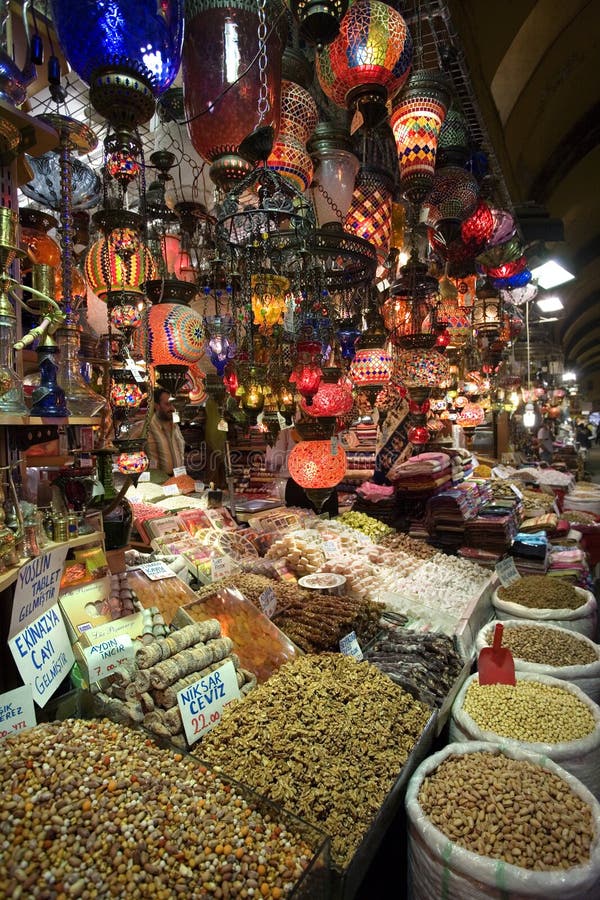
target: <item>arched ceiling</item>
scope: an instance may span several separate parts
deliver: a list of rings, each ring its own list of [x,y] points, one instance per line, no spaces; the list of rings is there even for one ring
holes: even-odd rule
[[[600,368],[600,78],[597,71],[600,54],[600,0],[449,0],[448,6],[461,40],[476,94],[515,206],[531,203],[540,204],[564,224],[565,242],[547,248],[558,253],[577,279],[557,289],[566,308],[556,327],[557,337],[562,341],[568,363],[583,375]]]

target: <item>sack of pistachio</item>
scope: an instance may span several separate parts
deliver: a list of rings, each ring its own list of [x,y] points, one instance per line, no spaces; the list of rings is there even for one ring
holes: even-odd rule
[[[449,735],[450,741],[489,741],[513,748],[519,748],[547,756],[580,780],[596,797],[600,797],[600,768],[597,761],[600,748],[600,708],[575,685],[548,676],[517,673],[516,685],[496,684],[480,684],[477,673],[468,679],[458,695],[452,710]]]
[[[414,900],[540,900],[595,900],[600,894],[600,804],[578,780],[547,758],[517,748],[478,742],[451,744],[424,761],[413,775],[407,789],[409,897]]]
[[[520,578],[506,587],[500,587],[493,593],[492,602],[497,618],[501,620],[520,619],[551,623],[582,634],[594,641],[596,633],[597,621],[597,605],[595,597],[588,591],[574,586],[564,579],[543,575],[531,575]]]

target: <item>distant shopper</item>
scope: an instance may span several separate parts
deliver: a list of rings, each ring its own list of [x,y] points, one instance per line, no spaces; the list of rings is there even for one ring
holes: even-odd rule
[[[154,413],[150,421],[147,438],[147,451],[151,469],[156,469],[164,473],[168,476],[172,476],[175,468],[184,466],[184,457],[185,443],[179,425],[173,421],[173,414],[175,410],[168,390],[158,387],[154,390]]]
[[[546,418],[537,433],[537,437],[539,450],[539,456],[542,461],[549,463],[552,461],[554,449],[552,429],[551,428],[551,420]]]

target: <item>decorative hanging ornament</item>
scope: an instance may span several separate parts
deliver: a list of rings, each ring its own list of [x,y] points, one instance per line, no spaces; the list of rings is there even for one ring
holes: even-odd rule
[[[298,361],[289,378],[290,383],[295,385],[296,390],[304,399],[306,405],[310,406],[318,390],[322,377],[322,370],[317,360],[323,350],[321,344],[315,341],[300,341],[297,346]]]
[[[267,162],[268,167],[278,172],[281,176],[290,180],[300,192],[304,192],[311,183],[313,175],[313,164],[305,146],[318,121],[318,111],[315,101],[306,89],[295,82],[283,80],[281,91],[281,121],[279,133]]]
[[[288,468],[291,476],[305,491],[308,497],[314,502],[317,509],[321,508],[331,494],[332,489],[338,484],[345,475],[347,464],[347,459],[344,449],[334,440],[304,440],[295,445],[288,458]]]
[[[106,299],[107,293],[120,290],[142,294],[142,286],[147,279],[156,277],[156,265],[149,250],[138,243],[137,249],[129,253],[120,254],[116,249],[121,249],[118,237],[114,242],[105,237],[101,237],[90,248],[85,261],[85,278],[93,293],[101,299]]]
[[[396,143],[400,168],[401,187],[403,195],[411,202],[417,203],[422,201],[431,187],[433,182],[439,133],[445,118],[451,95],[446,76],[439,70],[421,70],[412,73],[402,94],[401,99],[393,111],[390,122]]]
[[[90,87],[90,101],[99,114],[109,120],[115,127],[129,130],[149,120],[154,112],[155,100],[172,84],[179,70],[183,37],[184,0],[135,0],[113,0],[109,3],[99,3],[94,0],[51,0],[53,19],[61,46],[71,67]]]
[[[369,105],[372,96],[385,101],[394,97],[402,87],[409,75],[413,54],[413,42],[404,18],[394,8],[376,0],[356,0],[341,21],[340,32],[333,42],[317,56],[317,73],[321,87],[327,96],[340,107],[347,106],[351,111],[360,110],[364,117],[369,118]]]
[[[361,168],[357,176],[351,203],[345,222],[345,230],[371,243],[377,250],[380,259],[386,259],[390,246],[392,220],[392,195],[389,185],[389,179],[377,171]]]
[[[262,4],[251,0],[228,0],[227,4],[216,0],[186,0],[185,35],[183,50],[183,72],[184,100],[192,144],[198,153],[211,164],[210,175],[213,181],[225,190],[250,173],[254,164],[239,153],[240,145],[258,126],[271,126],[275,135],[280,129],[281,63],[287,25],[279,0],[266,0]]]
[[[205,344],[201,317],[190,308],[177,304],[163,303],[151,307],[148,314],[148,361],[154,365],[165,365],[196,362],[204,354]]]
[[[494,217],[491,209],[485,201],[480,200],[475,210],[461,225],[461,236],[464,243],[471,246],[475,249],[481,248],[488,242],[492,235],[494,228]]]
[[[341,382],[341,369],[333,367],[323,369],[323,376],[316,393],[312,400],[312,405],[308,405],[303,397],[300,402],[301,410],[310,416],[321,417],[339,417],[347,414],[353,407],[353,398],[351,389],[347,382]]]

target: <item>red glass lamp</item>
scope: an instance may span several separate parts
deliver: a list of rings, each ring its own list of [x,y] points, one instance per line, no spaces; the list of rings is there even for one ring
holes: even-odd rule
[[[466,245],[471,245],[476,249],[482,248],[491,237],[494,229],[494,218],[491,209],[485,201],[480,200],[476,209],[461,225],[461,234],[462,240]]]
[[[288,466],[291,477],[301,486],[317,508],[321,509],[334,488],[341,480],[345,474],[347,466],[346,453],[339,444],[332,450],[332,440],[304,440],[295,445],[288,459]]]
[[[211,164],[210,174],[213,181],[226,190],[252,170],[253,165],[239,154],[240,143],[259,126],[272,126],[276,135],[279,129],[281,87],[281,62],[287,27],[279,2],[267,0],[264,8],[266,29],[265,47],[267,64],[264,72],[266,96],[261,96],[261,66],[256,64],[260,57],[259,30],[259,5],[245,0],[229,0],[225,5],[218,0],[195,0],[187,9],[182,63],[185,109],[192,143],[197,152]]]
[[[342,20],[339,33],[335,40],[317,56],[317,74],[323,91],[336,105],[359,109],[368,116],[369,98],[375,96],[384,101],[395,96],[404,84],[409,74],[413,55],[413,42],[405,21],[399,12],[378,0],[358,0],[350,8]]]
[[[322,349],[321,344],[315,341],[300,341],[297,346],[298,360],[289,380],[304,399],[307,406],[311,405],[319,387],[322,377],[322,370],[317,361]]]
[[[398,152],[402,189],[405,196],[413,202],[420,202],[431,187],[434,176],[438,139],[450,99],[450,93],[446,78],[442,72],[433,70],[422,70],[412,73],[404,91],[401,100],[392,113],[391,124]]]
[[[353,403],[352,391],[347,382],[340,383],[341,370],[334,367],[323,369],[323,378],[310,406],[302,398],[300,405],[303,412],[311,416],[320,417],[337,417],[345,415],[351,410]]]

